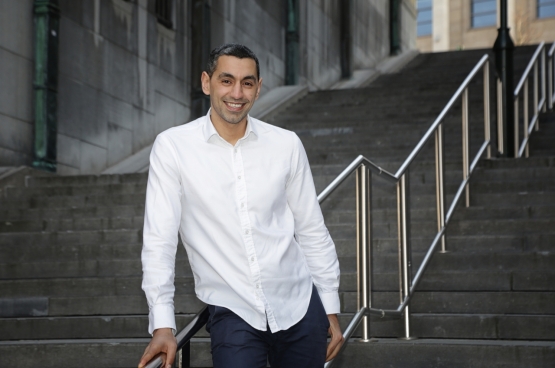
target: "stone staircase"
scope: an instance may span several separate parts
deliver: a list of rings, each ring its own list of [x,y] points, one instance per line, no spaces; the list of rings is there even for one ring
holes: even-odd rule
[[[530,159],[494,159],[482,162],[471,182],[471,208],[459,206],[447,233],[447,254],[436,254],[411,305],[413,342],[395,339],[403,334],[401,320],[372,318],[371,333],[378,341],[371,343],[350,342],[337,367],[551,367],[555,359],[555,256],[551,249],[555,244],[555,114],[543,114],[540,133],[532,137]],[[147,306],[142,290],[140,257],[146,174],[64,177],[33,176],[2,190],[0,213],[0,366],[89,367],[134,367],[147,343]],[[268,122],[296,131],[305,145],[319,192],[360,153],[391,172],[396,170],[485,51],[470,51],[420,55],[399,73],[382,76],[366,89],[313,92],[289,108],[274,115]],[[398,305],[396,187],[374,177],[372,206],[374,247],[373,305],[387,309]],[[356,310],[356,271],[354,179],[350,178],[322,206],[330,232],[336,243],[341,265],[342,324],[346,325]],[[436,230],[433,144],[427,145],[410,171],[413,263],[416,270]],[[462,175],[459,104],[445,119],[447,204],[451,201]],[[193,294],[193,281],[183,248],[177,248],[176,307],[178,328],[184,326],[202,306]],[[471,152],[475,153],[483,139],[482,83],[480,77],[470,88]],[[211,367],[208,337],[203,329],[193,341],[192,367]],[[535,48],[526,47],[516,49],[516,76],[520,75]]]

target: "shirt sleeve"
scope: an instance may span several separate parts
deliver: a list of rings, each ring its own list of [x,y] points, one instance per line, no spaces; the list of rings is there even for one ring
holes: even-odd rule
[[[145,292],[149,309],[149,325],[148,330],[151,335],[156,328],[169,328],[176,329],[173,300],[175,289],[174,283],[175,271],[175,261],[181,212],[181,190],[180,177],[176,159],[176,152],[171,141],[162,135],[159,135],[154,144],[150,156],[150,165],[146,195],[145,214],[143,234],[143,245],[141,257],[143,270],[142,288]]]
[[[340,312],[340,303],[338,294],[340,275],[339,264],[334,243],[325,225],[320,206],[318,202],[313,180],[305,150],[298,136],[293,133],[293,145],[291,167],[291,172],[286,189],[288,204],[293,213],[295,222],[295,236],[303,252],[312,276],[315,285],[327,314],[336,314]]]

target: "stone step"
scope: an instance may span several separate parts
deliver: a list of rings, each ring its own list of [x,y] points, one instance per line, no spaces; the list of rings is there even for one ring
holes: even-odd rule
[[[555,340],[555,315],[497,314],[431,314],[411,313],[411,335],[420,338],[454,338],[477,339],[506,339],[513,340],[515,335],[520,340]],[[0,329],[5,332],[2,340],[26,340],[79,339],[150,338],[147,331],[148,315],[133,315],[127,316],[115,315],[111,316],[44,317],[20,318],[0,318]],[[370,325],[371,337],[392,338],[404,335],[402,319],[382,318],[372,315]],[[194,318],[194,314],[179,314],[175,316],[178,329],[187,324]],[[349,313],[338,315],[343,332],[355,314]],[[203,327],[194,337],[211,337]],[[361,337],[360,327],[352,337]]]
[[[449,225],[448,230],[450,235],[472,235],[476,234],[485,235],[522,234],[537,232],[540,233],[548,233],[555,232],[551,227],[554,222],[553,218],[546,218],[542,219],[493,219],[467,220],[451,221]],[[355,239],[356,235],[356,225],[351,222],[339,224],[335,223],[326,225],[333,239],[334,238],[350,238]],[[417,237],[421,237],[426,235],[433,236],[437,233],[437,221],[421,221],[413,220],[411,223],[411,234]],[[372,227],[373,234],[376,238],[393,237],[397,236],[398,232],[397,220],[396,222],[378,223]]]
[[[32,262],[52,262],[67,261],[82,262],[82,268],[88,263],[93,270],[96,261],[139,260],[142,244],[142,236],[139,230],[106,230],[100,231],[58,232],[48,233],[1,233],[0,260],[11,260],[15,263]],[[488,235],[471,233],[463,236],[459,233],[462,224],[480,223],[480,216],[470,221],[460,221],[455,217],[447,230],[447,242],[449,250],[457,252],[516,252],[531,251],[548,252],[552,250],[552,245],[555,241],[555,234],[546,230],[538,233],[525,233],[520,223],[525,219],[509,220],[503,219],[497,226],[501,226],[503,221],[512,231],[505,233]],[[373,233],[374,252],[397,252],[396,210],[388,210],[387,215],[389,222],[382,222],[375,216],[374,226],[383,228],[380,232],[387,232],[392,236],[386,237],[378,237]],[[355,232],[352,224],[338,226],[340,232],[333,237],[339,256],[355,255]],[[436,230],[436,219],[425,222],[415,220],[415,223],[425,224],[429,235],[422,237],[416,236],[417,232],[412,234],[411,242],[414,251],[425,251],[431,245],[432,235]],[[542,220],[529,226],[538,226],[550,218],[538,216],[534,212],[543,209],[551,211],[552,206],[535,208],[524,212]],[[178,260],[186,257],[183,246],[179,242],[177,256]],[[356,216],[353,211],[343,212],[342,221]],[[476,207],[476,211],[468,211],[467,218],[473,218],[472,214],[481,210]],[[434,215],[435,210],[431,209],[422,213]],[[495,219],[489,219],[485,223],[498,223]],[[413,218],[421,218],[413,214]]]
[[[509,253],[518,252],[552,252],[555,241],[555,233],[518,235],[490,235],[454,236],[450,235],[448,230],[446,240],[446,248],[448,252],[467,252],[480,253],[505,252]],[[397,237],[389,238],[373,239],[373,251],[375,254],[382,253],[398,253],[398,241]],[[335,238],[334,241],[336,245],[338,256],[356,256],[356,239],[349,239]],[[428,250],[433,240],[431,237],[415,238],[411,238],[411,247],[414,252],[418,251],[423,252]]]
[[[537,291],[555,291],[555,273],[549,272],[538,273],[531,270],[503,271],[505,270],[475,270],[471,272],[467,271],[449,271],[437,272],[427,271],[422,278],[422,280],[418,286],[418,291]],[[399,289],[399,279],[398,266],[389,273],[383,273],[373,272],[372,289],[378,291],[390,291]],[[350,291],[355,291],[357,283],[355,273],[344,272],[341,276],[340,289],[345,292]],[[413,267],[413,272],[416,272],[416,267]]]
[[[12,234],[27,233],[30,239],[37,236],[50,237],[52,233],[77,232],[109,232],[140,231],[143,227],[144,220],[141,215],[129,218],[122,217],[80,218],[55,220],[45,219],[41,221],[12,221],[0,222],[0,237],[6,239]],[[551,219],[555,206],[536,206],[525,209],[518,205],[511,208],[511,213],[521,212],[516,217],[504,218],[491,216],[488,210],[484,210],[488,217],[482,215],[477,219],[470,216],[479,210],[467,211],[461,207],[455,212],[457,216],[453,220],[450,226],[452,232],[464,234],[469,229],[482,231],[481,233],[505,231],[506,227],[517,228],[522,231],[541,230],[549,228],[543,226]],[[324,208],[324,214],[328,228],[334,237],[345,237],[344,232],[353,232],[355,227],[356,212],[341,208],[337,209],[333,208]],[[373,219],[375,237],[389,237],[396,232],[397,214],[392,205],[390,209],[378,208],[372,212],[379,212]],[[437,220],[432,208],[422,210],[416,209],[411,213],[413,233],[417,236],[422,233],[426,234],[437,231]],[[422,213],[429,216],[423,217]],[[496,212],[502,212],[498,208]],[[382,215],[388,213],[387,217]]]
[[[0,263],[0,280],[8,280],[42,278],[70,278],[74,277],[85,278],[138,277],[143,276],[139,252],[134,258],[118,260],[111,259],[93,260],[77,260],[33,261],[25,260],[17,262],[8,262]],[[555,253],[541,252],[529,252],[525,253],[517,252],[508,253],[504,252],[492,253],[449,252],[444,254],[436,253],[428,268],[428,272],[452,272],[497,270],[506,272],[530,270],[543,271],[551,271],[555,262]],[[393,252],[385,253],[379,252],[373,254],[374,260],[374,272],[389,272],[398,268],[398,254]],[[357,266],[356,255],[339,256],[339,262],[343,273],[350,272],[356,272]],[[176,276],[180,277],[193,276],[188,262],[183,255],[177,261]],[[413,251],[412,258],[414,268],[419,266],[425,254],[420,251]]]
[[[32,221],[26,220],[0,222],[0,232],[35,232],[39,231],[46,232],[61,231],[104,230],[137,229],[142,229],[144,224],[144,216],[127,217],[118,216],[108,217],[72,217],[61,219],[51,219],[46,217],[41,220],[36,220]]]
[[[0,209],[0,221],[6,222],[19,221],[41,221],[45,219],[65,219],[96,218],[108,218],[144,216],[144,202],[130,205],[110,206],[88,207],[50,208],[37,208],[33,209],[11,208],[9,209],[4,206]]]
[[[85,339],[140,338],[150,338],[148,331],[148,315],[107,315],[103,316],[34,317],[12,318],[0,318],[0,329],[5,332],[1,340],[18,340]],[[180,329],[187,325],[195,316],[195,314],[179,314],[175,315],[177,328]],[[195,337],[210,337],[204,328],[197,333]]]
[[[518,219],[520,220],[531,219],[547,219],[555,217],[555,205],[546,205],[542,206],[519,206],[504,208],[495,208],[481,206],[461,207],[455,211],[452,221],[471,220],[482,220],[486,221]],[[352,223],[356,221],[356,210],[336,210],[323,213],[327,224],[340,223]],[[397,223],[397,209],[373,209],[371,215],[373,224]],[[411,219],[414,221],[430,221],[437,222],[437,209],[415,209],[411,211]]]
[[[115,315],[147,315],[149,311],[144,294],[137,290],[135,295],[89,296],[54,296],[42,297],[38,296],[10,297],[0,299],[0,306],[2,306],[0,317],[26,317],[49,316],[82,316]],[[175,313],[180,314],[188,314],[195,313],[203,307],[204,303],[197,299],[194,294],[176,294],[174,299],[175,305]]]
[[[73,368],[77,367],[88,368],[108,367],[113,368],[127,368],[136,367],[150,339],[140,338],[128,338],[124,339],[71,339],[47,340],[0,341],[0,366],[4,367],[15,366],[23,368],[37,367],[37,361],[41,362],[41,367],[50,368]],[[212,367],[209,338],[194,338],[191,343],[191,367]]]
[[[58,186],[33,187],[29,188],[13,187],[5,188],[4,193],[10,200],[5,201],[6,206],[16,198],[34,198],[34,202],[40,202],[41,198],[45,196],[54,197],[79,197],[82,203],[87,203],[87,198],[108,194],[115,196],[136,194],[145,196],[146,186],[144,183],[133,183],[98,185],[90,183],[75,186],[67,184],[63,186],[60,182]],[[509,169],[490,171],[478,170],[474,176],[478,182],[487,181],[493,181],[497,183],[508,179],[517,180],[517,184],[507,183],[520,187],[525,186],[528,180],[535,179],[555,178],[554,170],[547,168],[537,168],[530,172],[530,167],[524,167],[517,170],[513,169]],[[411,174],[419,179],[416,183],[418,185],[421,181],[428,182],[435,185],[435,168],[431,163],[423,174],[418,169]],[[334,179],[336,175],[323,175],[319,174],[318,170],[315,170],[314,178],[317,183],[322,182],[329,183]],[[462,169],[458,168],[445,172],[446,179],[455,176],[453,180],[460,182],[459,175]],[[544,184],[539,189],[555,190],[555,184],[549,182]],[[385,185],[388,183],[377,179],[375,185]],[[541,185],[537,182],[531,182],[530,186]],[[497,190],[505,190],[498,186]],[[75,204],[68,204],[74,207]],[[341,172],[340,168],[337,172]],[[430,176],[427,180],[426,176]],[[491,184],[492,187],[496,185]]]
[[[466,367],[485,368],[494,366],[512,368],[528,367],[533,368],[544,368],[551,367],[555,357],[555,341],[501,341],[462,339],[420,339],[409,341],[404,341],[396,339],[380,339],[376,342],[366,343],[354,339],[349,341],[347,347],[337,361],[337,367],[345,367],[376,368],[380,367],[413,368],[429,368]]]
[[[411,312],[416,313],[488,314],[554,314],[552,306],[555,301],[555,290],[511,290],[509,280],[503,285],[500,281],[497,285],[488,281],[489,285],[481,285],[479,290],[465,289],[461,281],[455,284],[459,287],[452,290],[417,290],[411,302]],[[0,317],[7,318],[76,316],[148,315],[148,309],[144,295],[141,291],[137,290],[135,295],[98,296],[13,296],[0,299]],[[398,275],[391,274],[387,280],[379,275],[376,285],[383,280],[390,284],[388,290],[375,286],[372,292],[374,308],[395,309],[399,306]],[[357,302],[356,283],[351,282],[357,278],[352,274],[346,274],[344,284],[349,284],[346,291],[340,291],[341,305],[341,312],[352,313],[357,310]],[[177,314],[187,314],[196,313],[204,305],[192,294],[182,294],[178,292],[175,297],[175,310]],[[494,274],[483,273],[479,276],[489,277]]]
[[[376,342],[364,343],[353,339],[347,342],[346,348],[335,364],[339,367],[381,367],[388,366],[417,368],[442,367],[458,367],[462,361],[466,366],[479,367],[491,367],[493,362],[502,367],[526,367],[537,368],[550,367],[555,358],[555,341],[516,341],[477,339],[430,339],[424,338],[408,341],[380,337]],[[0,362],[1,366],[35,367],[37,357],[41,357],[43,367],[135,367],[149,339],[135,338],[137,339],[84,339],[4,341],[0,342]],[[195,338],[192,340],[191,367],[211,367],[208,338]],[[94,356],[94,359],[83,359],[83,356]],[[71,349],[72,354],[67,354],[67,349]]]
[[[518,207],[525,206],[540,206],[547,204],[555,203],[555,192],[543,192],[499,193],[472,193],[471,189],[470,202],[471,206],[492,206],[500,208]],[[321,206],[324,212],[332,210],[351,210],[355,208],[355,202],[354,193],[346,188],[339,188],[336,192],[336,196],[330,196]],[[411,198],[411,209],[428,209],[435,208],[436,204],[436,195],[413,195]],[[373,207],[383,209],[387,208],[392,209],[397,207],[397,198],[392,194],[388,198],[382,197],[372,200]],[[446,210],[451,203],[454,196],[446,194]],[[462,203],[458,203],[457,208],[462,207]]]
[[[35,177],[31,176],[26,178],[26,187],[38,187],[61,186],[70,185],[70,186],[93,185],[110,185],[130,183],[134,185],[143,183],[146,185],[148,174],[146,173],[135,173],[131,174],[94,175],[62,176]]]
[[[10,256],[19,258],[18,253],[29,254],[29,250],[24,244],[47,246],[64,244],[73,247],[83,244],[140,244],[142,240],[142,219],[138,218],[126,228],[110,229],[102,229],[103,219],[84,219],[77,221],[68,221],[64,223],[72,230],[28,232],[34,228],[26,222],[3,223],[1,229],[17,231],[0,233],[0,242],[4,247],[0,254],[4,251],[16,252]],[[542,233],[551,233],[550,226],[552,220],[553,206],[538,206],[533,208],[519,207],[509,207],[508,214],[520,212],[519,218],[506,218],[492,216],[501,212],[507,207],[498,207],[490,216],[486,215],[489,210],[474,218],[473,213],[480,212],[480,208],[472,209],[460,208],[461,215],[456,215],[448,226],[448,234],[457,236],[478,234],[485,235],[499,235],[508,234],[521,235],[534,232]],[[324,209],[324,214],[328,219],[327,226],[333,239],[354,239],[356,234],[356,226],[352,221],[356,216],[353,210],[344,210],[345,206],[334,206],[331,202],[329,207]],[[437,221],[434,214],[434,209],[420,210],[415,210],[412,216],[412,235],[417,238],[426,235],[434,235],[437,231]],[[381,216],[374,217],[373,226],[373,235],[376,239],[396,237],[397,233],[396,209],[392,208],[388,210],[381,210]],[[45,219],[42,223],[36,222],[30,222],[38,227],[48,223]],[[89,225],[96,229],[86,229]],[[428,215],[427,220],[422,214]],[[119,224],[127,223],[122,220]]]
[[[30,198],[44,196],[65,196],[86,197],[100,194],[123,195],[140,194],[144,196],[146,193],[146,183],[125,183],[121,184],[94,185],[82,185],[76,186],[70,185],[38,187],[9,187],[4,190],[5,198],[9,198],[11,200],[15,198]]]
[[[148,312],[144,295],[141,289],[141,276],[135,277],[73,278],[14,280],[0,280],[2,316],[15,316],[13,310],[28,310],[27,315],[35,316],[117,314],[144,314]],[[431,270],[426,273],[418,287],[418,292],[453,292],[457,291],[474,292],[514,292],[518,291],[548,293],[555,291],[555,273],[548,271],[539,273],[534,270],[502,271],[487,271],[435,272]],[[192,313],[202,304],[193,295],[193,277],[176,277],[176,313]],[[356,273],[343,272],[340,286],[343,311],[354,311],[356,307]],[[389,292],[398,293],[399,277],[396,268],[389,273],[373,272],[372,289],[376,292]],[[398,295],[392,299],[398,303]],[[536,303],[531,299],[528,303]],[[384,309],[389,306],[379,306]]]

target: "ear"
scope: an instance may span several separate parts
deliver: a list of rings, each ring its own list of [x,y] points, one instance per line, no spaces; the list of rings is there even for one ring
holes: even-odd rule
[[[203,71],[201,75],[201,81],[203,93],[206,95],[210,95],[210,76],[206,73],[208,72]]]
[[[257,100],[259,96],[261,89],[263,80],[264,79],[260,78],[258,84],[257,93],[256,91],[256,96],[255,100]]]

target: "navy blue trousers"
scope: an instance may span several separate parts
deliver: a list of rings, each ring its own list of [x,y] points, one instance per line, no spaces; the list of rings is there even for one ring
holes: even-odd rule
[[[317,292],[314,287],[307,314],[298,323],[286,330],[272,333],[268,326],[266,331],[261,331],[253,328],[241,318],[225,307],[209,305],[210,316],[206,328],[211,335],[211,346],[214,368],[266,368],[269,361],[271,368],[322,368],[325,362],[329,321]]]

